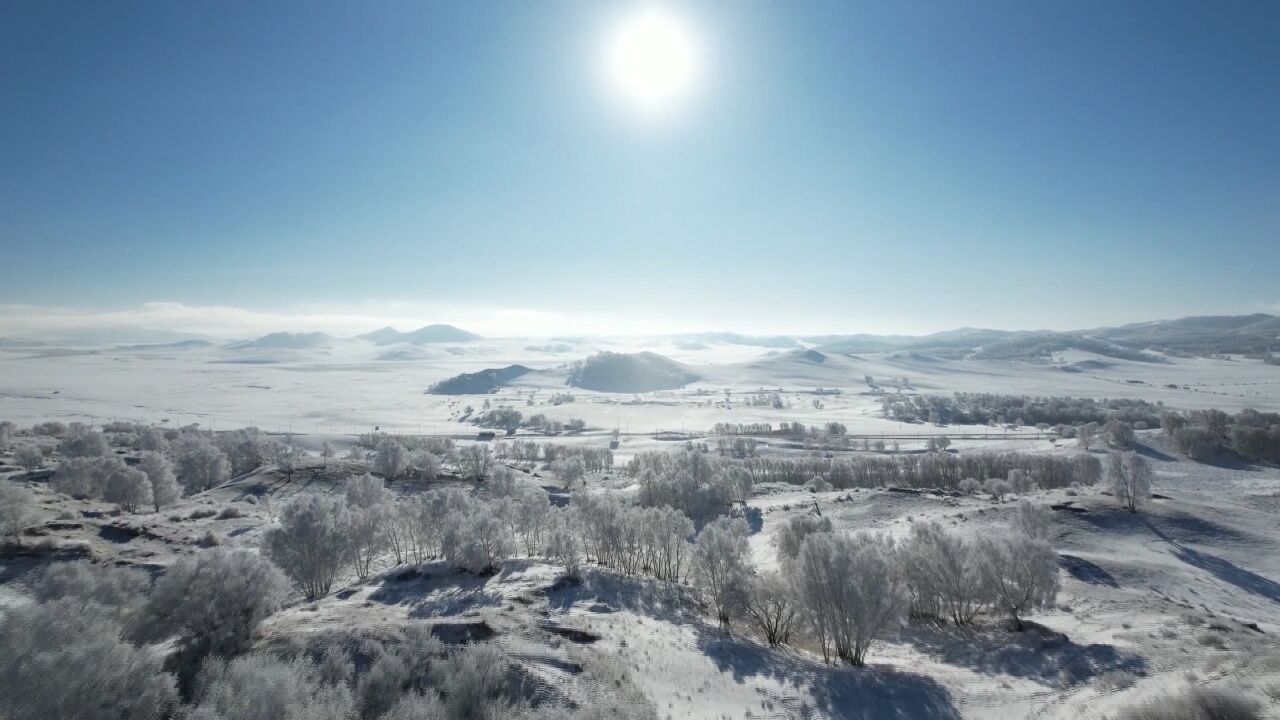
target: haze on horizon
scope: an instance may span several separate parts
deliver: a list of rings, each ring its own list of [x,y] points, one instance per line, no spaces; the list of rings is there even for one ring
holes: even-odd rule
[[[0,286],[0,337],[85,328],[133,328],[234,336],[281,330],[344,333],[445,322],[490,336],[727,331],[750,333],[925,333],[964,326],[1066,330],[1182,316],[1277,311],[1275,268],[1280,266],[1280,45],[1280,7],[1258,3],[992,3],[964,6],[664,2],[507,4],[399,3],[383,6],[229,3],[206,7],[149,2],[88,6],[20,2],[0,9],[0,249],[11,271]]]

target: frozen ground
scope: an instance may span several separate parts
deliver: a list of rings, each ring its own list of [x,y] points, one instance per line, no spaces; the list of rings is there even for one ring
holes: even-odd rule
[[[493,577],[477,578],[435,563],[383,568],[364,583],[347,577],[329,597],[314,603],[298,602],[267,620],[259,645],[294,644],[311,634],[351,630],[381,631],[405,623],[430,623],[444,638],[492,637],[516,658],[529,678],[581,703],[603,693],[653,704],[663,718],[1105,718],[1127,703],[1190,685],[1225,685],[1263,699],[1274,717],[1280,708],[1280,531],[1280,469],[1253,466],[1218,467],[1191,462],[1167,450],[1156,431],[1139,438],[1156,469],[1156,498],[1140,516],[1128,513],[1097,489],[1034,492],[1032,500],[1055,505],[1054,534],[1064,586],[1054,609],[1033,615],[1029,631],[1017,635],[988,619],[969,633],[913,623],[873,651],[868,669],[826,667],[811,647],[771,650],[743,626],[727,636],[700,609],[686,588],[591,568],[580,585],[562,586],[556,569],[536,560],[512,559]],[[276,508],[299,491],[336,492],[349,469],[312,467],[288,481],[269,468],[183,501],[157,514],[120,515],[106,505],[54,495],[46,485],[8,467],[1,482],[28,484],[39,497],[44,522],[30,536],[62,549],[61,554],[8,556],[0,564],[0,603],[22,602],[30,570],[48,562],[88,556],[99,561],[158,568],[191,551],[211,532],[227,545],[256,547]],[[818,510],[839,529],[906,533],[911,523],[931,519],[974,534],[993,532],[1009,522],[1015,502],[871,489],[813,494],[787,485],[759,486],[748,504],[759,516],[750,541],[757,564],[767,567],[777,562],[771,538],[788,516]],[[555,480],[542,471],[519,474],[520,482],[543,486]],[[592,486],[618,485],[616,479],[595,478]],[[1067,452],[1045,441],[1038,451]],[[400,494],[422,489],[400,486]]]
[[[708,430],[715,422],[841,421],[857,434],[899,433],[904,429],[879,418],[879,407],[863,378],[908,377],[912,393],[971,391],[1013,394],[1140,398],[1178,408],[1280,408],[1280,366],[1242,359],[1169,358],[1163,363],[1132,362],[1069,350],[1044,363],[991,360],[948,360],[907,352],[860,355],[811,355],[802,351],[701,343],[697,349],[638,341],[600,340],[554,343],[557,352],[545,351],[546,341],[503,339],[442,345],[380,346],[361,341],[335,340],[323,347],[307,349],[176,345],[113,347],[0,347],[0,404],[5,418],[21,422],[118,418],[172,424],[199,422],[206,427],[258,426],[273,432],[358,433],[376,426],[396,432],[455,434],[472,431],[453,422],[462,408],[488,399],[524,410],[532,394],[537,410],[557,419],[583,418],[591,427],[637,433]],[[703,379],[680,390],[636,396],[573,390],[577,403],[558,406],[544,404],[552,392],[565,389],[566,364],[599,350],[632,351],[655,351],[687,365]],[[536,370],[493,396],[436,396],[423,393],[433,383],[455,374],[520,363]],[[787,406],[779,409],[722,403],[725,389],[739,396],[764,389],[781,391]],[[839,389],[840,395],[823,395],[821,410],[813,406],[815,388]],[[916,425],[910,432],[933,432]]]

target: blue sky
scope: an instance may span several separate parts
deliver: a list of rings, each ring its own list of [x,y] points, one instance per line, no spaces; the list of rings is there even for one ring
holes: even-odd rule
[[[258,314],[262,325],[307,325],[450,321],[492,333],[715,329],[755,332],[923,332],[961,326],[1073,328],[1191,314],[1275,311],[1280,301],[1280,3],[1100,2],[664,3],[690,24],[707,57],[703,82],[686,105],[664,123],[638,123],[600,81],[603,38],[637,3],[538,2],[218,3],[13,1],[0,5],[0,248],[9,271],[0,287],[2,313],[31,320],[45,313],[147,317],[145,308],[174,307],[195,327],[202,313]]]

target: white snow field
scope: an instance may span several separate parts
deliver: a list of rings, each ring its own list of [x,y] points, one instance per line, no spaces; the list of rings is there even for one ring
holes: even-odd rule
[[[1035,489],[997,501],[987,495],[882,487],[817,492],[778,482],[757,483],[737,513],[748,519],[750,556],[759,571],[780,565],[774,538],[788,518],[813,514],[830,520],[835,532],[873,531],[905,539],[913,524],[931,520],[973,539],[1007,534],[1020,499],[1053,508],[1049,541],[1056,552],[1061,589],[1051,607],[1029,613],[1022,633],[987,612],[966,630],[923,620],[910,620],[872,648],[866,667],[830,666],[803,633],[783,647],[770,647],[750,624],[740,620],[726,633],[690,586],[587,564],[578,583],[564,581],[562,566],[520,550],[490,575],[471,575],[440,560],[398,563],[384,551],[364,581],[346,568],[326,596],[310,601],[296,593],[252,635],[252,648],[274,652],[384,635],[407,626],[430,628],[447,645],[489,640],[508,653],[528,694],[588,708],[605,698],[644,717],[701,719],[1122,718],[1126,707],[1193,688],[1221,688],[1256,701],[1262,717],[1280,717],[1280,467],[1237,461],[1204,465],[1177,452],[1160,429],[1137,430],[1137,448],[1153,467],[1153,498],[1138,514],[1126,511],[1105,486]],[[49,452],[42,468],[22,470],[12,449],[0,454],[0,483],[33,493],[37,510],[18,547],[0,553],[0,609],[26,605],[45,567],[86,560],[105,566],[142,568],[156,573],[213,545],[257,551],[285,505],[306,493],[341,496],[346,478],[366,472],[365,461],[348,458],[357,434],[371,431],[457,437],[459,449],[475,445],[476,425],[459,421],[464,406],[505,405],[563,420],[583,418],[587,432],[561,436],[515,435],[563,445],[607,449],[612,429],[623,432],[612,471],[591,473],[575,493],[633,495],[637,484],[621,467],[640,451],[681,449],[706,434],[714,423],[843,422],[851,435],[900,437],[900,453],[924,453],[924,435],[949,435],[951,455],[1017,451],[1069,457],[1082,452],[1077,441],[1036,430],[898,423],[885,418],[863,378],[909,377],[904,394],[968,392],[1144,399],[1172,409],[1280,410],[1280,367],[1242,358],[1169,358],[1163,363],[1133,362],[1068,350],[1046,363],[987,360],[948,360],[894,352],[851,356],[736,346],[686,348],[633,341],[573,341],[565,352],[536,350],[530,340],[489,340],[402,349],[349,340],[303,349],[194,345],[99,348],[9,347],[0,350],[0,419],[18,423],[127,420],[174,429],[195,422],[207,429],[228,430],[252,424],[307,451],[291,476],[271,462],[155,512],[127,513],[101,501],[55,493],[48,477],[65,459],[52,440],[19,429],[14,446],[40,442]],[[657,352],[684,364],[702,378],[682,389],[636,395],[565,388],[566,364],[598,350]],[[423,392],[446,377],[517,363],[533,370],[492,394],[443,396]],[[451,466],[434,482],[391,480],[394,503],[406,503],[426,492],[454,486],[483,499],[499,492],[488,484],[462,481]],[[568,503],[552,465],[513,463],[516,486],[547,493],[554,506]],[[767,438],[759,449],[765,457],[806,458],[815,452]],[[761,389],[780,393],[782,408],[742,403]],[[555,405],[550,395],[567,390],[576,401]],[[320,460],[327,443],[340,459]],[[855,445],[849,454],[882,456]],[[1105,460],[1106,449],[1085,450]]]
[[[184,343],[106,347],[0,346],[0,396],[6,418],[14,421],[120,419],[177,425],[199,422],[205,428],[255,426],[277,433],[360,433],[376,426],[395,432],[455,434],[449,423],[468,404],[478,406],[477,396],[428,395],[424,392],[432,383],[463,373],[518,364],[534,369],[485,399],[521,407],[533,392],[543,398],[564,388],[568,363],[601,350],[620,352],[652,351],[685,365],[701,379],[680,389],[640,394],[600,393],[573,387],[576,404],[537,408],[553,418],[581,417],[591,426],[641,433],[708,430],[715,422],[844,422],[854,434],[901,431],[897,424],[880,421],[880,406],[863,379],[908,378],[910,393],[991,392],[1018,395],[1057,395],[1100,398],[1139,398],[1181,409],[1280,408],[1280,367],[1249,359],[1167,358],[1161,363],[1126,361],[1071,349],[1054,355],[1055,362],[1033,363],[1005,360],[949,360],[908,352],[849,355],[707,343],[692,351],[667,341],[612,339],[553,344],[567,351],[544,352],[545,341],[518,339],[423,345],[379,345],[364,341],[331,338],[320,347],[288,348]],[[736,394],[781,390],[789,406],[782,409],[719,404],[726,389]],[[822,396],[823,409],[812,407],[814,389],[840,390],[840,394]]]

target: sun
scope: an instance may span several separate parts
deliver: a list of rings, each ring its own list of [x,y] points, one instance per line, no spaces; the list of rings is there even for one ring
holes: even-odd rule
[[[684,104],[697,88],[701,79],[703,58],[698,39],[686,19],[669,8],[654,5],[636,9],[622,19],[606,40],[604,50],[604,72],[608,86],[630,110],[642,119],[655,120],[669,117]]]

